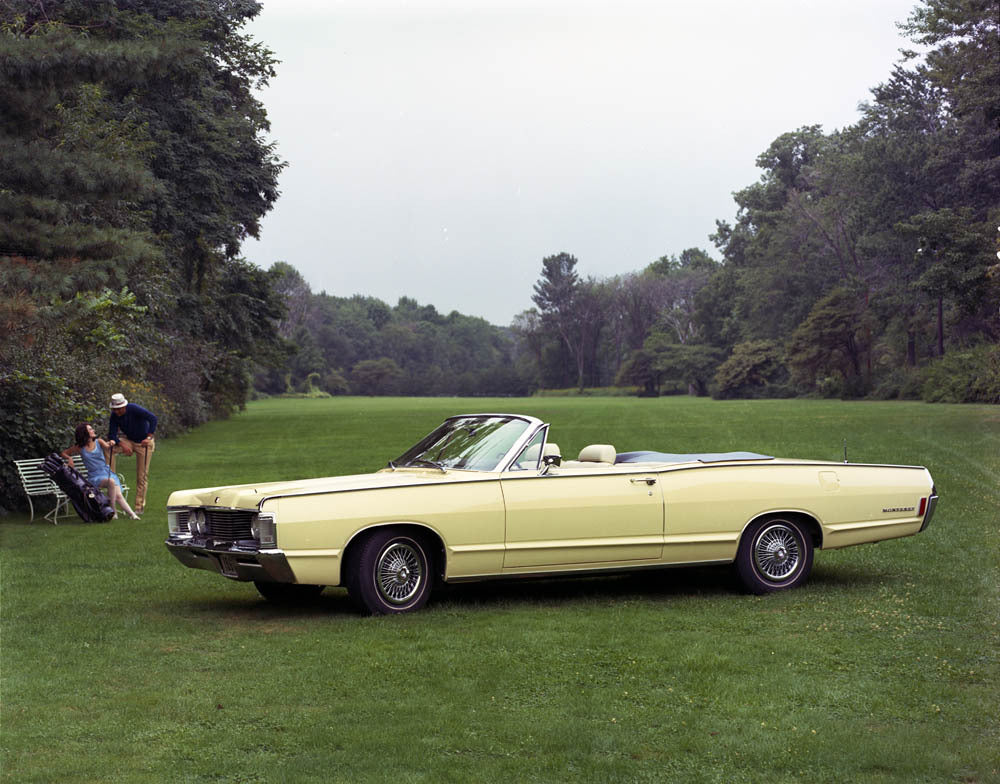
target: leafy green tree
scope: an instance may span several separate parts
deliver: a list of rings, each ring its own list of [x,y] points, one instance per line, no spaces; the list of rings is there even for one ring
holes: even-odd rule
[[[654,397],[659,395],[664,370],[660,368],[657,362],[657,355],[652,351],[648,351],[641,348],[630,353],[628,358],[622,365],[616,377],[615,383],[620,386],[633,385],[640,387],[640,396],[647,397]]]
[[[615,368],[609,374],[605,373],[602,360],[602,349],[611,311],[614,307],[615,291],[614,283],[589,277],[581,285],[577,300],[577,304],[580,354],[582,358],[582,382],[584,386],[602,386],[604,378],[613,377]],[[578,375],[578,386],[581,379]],[[578,364],[578,373],[581,368]]]
[[[510,329],[515,345],[515,350],[520,358],[520,363],[526,374],[539,382],[542,377],[542,369],[546,340],[546,336],[540,315],[536,309],[532,308],[516,315],[513,320]]]
[[[359,394],[368,395],[387,395],[400,392],[400,386],[405,378],[405,374],[395,361],[387,357],[376,359],[362,360],[353,367],[351,373],[352,388]]]
[[[974,223],[973,212],[970,208],[955,209],[945,208],[913,215],[908,221],[897,226],[897,230],[916,239],[918,244],[913,265],[919,276],[915,282],[916,287],[936,304],[936,344],[938,357],[945,354],[945,302],[949,303],[949,316],[956,329],[961,332],[963,323],[976,318],[990,301],[990,294],[997,290],[988,274],[990,245],[987,225]]]
[[[784,351],[781,345],[775,341],[750,341],[736,345],[731,354],[718,368],[714,376],[715,386],[714,396],[719,399],[772,397],[777,396],[787,396],[788,371],[784,363]]]
[[[838,287],[817,302],[806,319],[794,332],[789,343],[787,358],[793,382],[806,392],[835,392],[844,396],[854,397],[865,391],[869,379],[865,379],[863,356],[866,348],[864,344],[863,305],[856,294]],[[828,378],[837,379],[834,387],[829,386]]]
[[[291,373],[292,385],[298,385],[311,374],[325,375],[329,370],[325,357],[312,333],[305,326],[299,326],[292,338],[292,342],[296,349],[295,353],[290,359],[287,366]]]
[[[584,359],[579,317],[575,307],[580,284],[579,277],[575,270],[577,259],[570,254],[562,253],[543,258],[541,278],[535,283],[532,300],[538,308],[543,326],[554,331],[559,337],[575,364],[577,385],[581,390],[584,385]]]
[[[900,379],[899,370],[983,338],[1000,339],[1000,316],[991,305],[1000,294],[989,274],[991,264],[987,254],[992,221],[1000,217],[1000,93],[1000,8],[995,1],[929,0],[916,8],[904,28],[926,51],[919,57],[909,53],[863,105],[858,124],[826,136],[814,125],[779,137],[757,161],[764,172],[760,182],[737,193],[737,224],[720,224],[714,238],[724,257],[724,267],[699,294],[697,315],[709,342],[728,348],[748,338],[790,341],[796,380],[812,390],[826,378],[844,393],[857,394],[873,387],[877,374]],[[801,335],[821,332],[813,307],[832,315],[842,338],[822,337],[821,346],[838,345],[832,357],[822,358],[823,347],[809,348]],[[834,300],[856,320],[852,328],[830,310]],[[834,294],[838,290],[854,292],[851,306]],[[823,371],[814,378],[810,367]]]
[[[313,303],[311,287],[298,270],[286,262],[275,262],[269,269],[273,288],[277,297],[283,302],[285,315],[278,325],[278,334],[283,338],[289,338],[305,325],[310,313]]]
[[[647,271],[658,278],[657,295],[659,310],[657,318],[660,324],[673,331],[678,343],[685,344],[699,341],[701,337],[701,328],[697,315],[697,295],[706,286],[712,275],[719,268],[719,264],[701,249],[691,248],[682,252],[679,259],[665,256],[647,267]]]
[[[312,331],[326,358],[329,367],[351,368],[359,360],[378,356],[378,325],[387,323],[391,314],[386,304],[376,300],[356,296],[349,299],[338,298],[323,293],[313,296],[307,327]],[[386,317],[382,321],[383,311]]]
[[[115,356],[125,351],[130,359],[118,380],[108,374],[109,385],[135,384],[176,403],[183,425],[230,411],[246,400],[250,364],[277,351],[272,331],[280,313],[269,293],[270,280],[238,258],[239,242],[259,229],[259,220],[277,197],[276,176],[282,165],[265,137],[267,116],[252,92],[273,74],[273,55],[240,30],[260,9],[259,2],[203,3],[186,0],[143,0],[87,2],[76,0],[5,0],[0,7],[0,241],[0,280],[5,310],[19,315],[18,327],[0,336],[0,353],[15,360],[18,372],[55,374],[81,395],[97,394],[72,368],[82,362],[111,374],[123,365]],[[58,326],[76,319],[82,302],[109,302],[102,291],[122,292],[127,287],[144,316],[117,341],[88,329],[86,347]],[[16,348],[25,333],[44,340],[49,348],[46,369]],[[95,311],[97,322],[110,330],[114,325]],[[132,308],[122,298],[111,310]]]
[[[575,366],[576,386],[581,390],[585,387],[588,359],[592,360],[602,327],[605,313],[606,298],[600,290],[596,281],[581,282],[575,270],[577,259],[570,254],[562,253],[543,258],[541,276],[535,284],[532,299],[538,308],[543,326],[558,335]]]
[[[954,182],[958,189],[952,201],[970,208],[980,217],[1000,204],[1000,90],[996,89],[1000,81],[1000,4],[995,0],[921,0],[902,29],[925,50],[921,58],[912,52],[907,59],[919,61],[914,71],[946,96],[946,119],[951,135],[949,142],[937,148],[935,156],[943,169],[955,172]]]
[[[695,294],[695,310],[694,317],[698,325],[702,339],[707,344],[728,352],[738,342],[742,333],[742,324],[737,315],[734,306],[739,288],[737,268],[733,265],[722,263],[707,279],[704,286]],[[720,226],[719,231],[725,230]]]
[[[613,314],[609,322],[616,339],[615,343],[616,355],[620,358],[624,352],[640,350],[646,337],[655,325],[669,299],[667,276],[653,269],[659,262],[655,262],[640,273],[632,273],[617,279],[616,294]]]
[[[709,394],[709,386],[721,360],[720,352],[715,348],[702,344],[680,344],[668,343],[660,346],[656,353],[655,368],[663,380],[671,380],[686,386],[689,395],[702,396]]]
[[[759,339],[784,340],[806,316],[817,294],[828,289],[837,276],[837,266],[826,252],[824,239],[814,223],[797,212],[797,206],[816,197],[813,176],[814,169],[829,151],[828,141],[818,126],[809,126],[779,136],[756,161],[763,172],[760,181],[734,194],[738,208],[736,226],[721,222],[713,237],[732,273],[727,279],[731,292],[731,319],[739,325],[738,334],[729,334],[729,341]]]

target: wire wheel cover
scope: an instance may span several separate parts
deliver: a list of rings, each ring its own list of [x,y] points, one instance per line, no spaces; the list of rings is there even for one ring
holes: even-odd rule
[[[775,582],[783,581],[794,573],[800,566],[802,559],[802,546],[795,530],[783,523],[777,523],[762,530],[755,542],[753,550],[754,566],[763,579]]]
[[[395,541],[387,545],[378,558],[375,570],[375,581],[379,592],[386,601],[395,605],[405,604],[417,594],[424,580],[424,565],[422,555],[416,547],[407,542]]]

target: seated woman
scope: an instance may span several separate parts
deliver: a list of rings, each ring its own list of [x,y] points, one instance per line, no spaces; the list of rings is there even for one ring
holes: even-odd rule
[[[104,457],[104,451],[110,448],[111,444],[97,437],[94,429],[89,423],[81,423],[76,427],[74,439],[75,444],[62,451],[61,455],[66,461],[71,463],[71,455],[79,453],[87,469],[89,481],[96,486],[104,489],[113,507],[118,506],[134,520],[141,519],[128,504],[122,492],[117,475],[112,473]],[[114,517],[119,517],[116,510]]]

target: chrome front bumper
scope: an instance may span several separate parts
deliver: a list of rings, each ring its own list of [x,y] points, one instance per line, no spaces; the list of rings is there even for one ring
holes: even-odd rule
[[[166,540],[165,544],[169,552],[185,566],[215,572],[233,580],[290,583],[296,582],[283,551],[275,549],[260,550],[241,547],[236,543],[171,537]]]

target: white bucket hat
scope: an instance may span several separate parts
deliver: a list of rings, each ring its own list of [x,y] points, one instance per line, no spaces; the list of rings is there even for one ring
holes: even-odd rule
[[[119,393],[113,395],[110,402],[110,408],[113,409],[124,407],[128,404],[128,402],[123,394]]]

